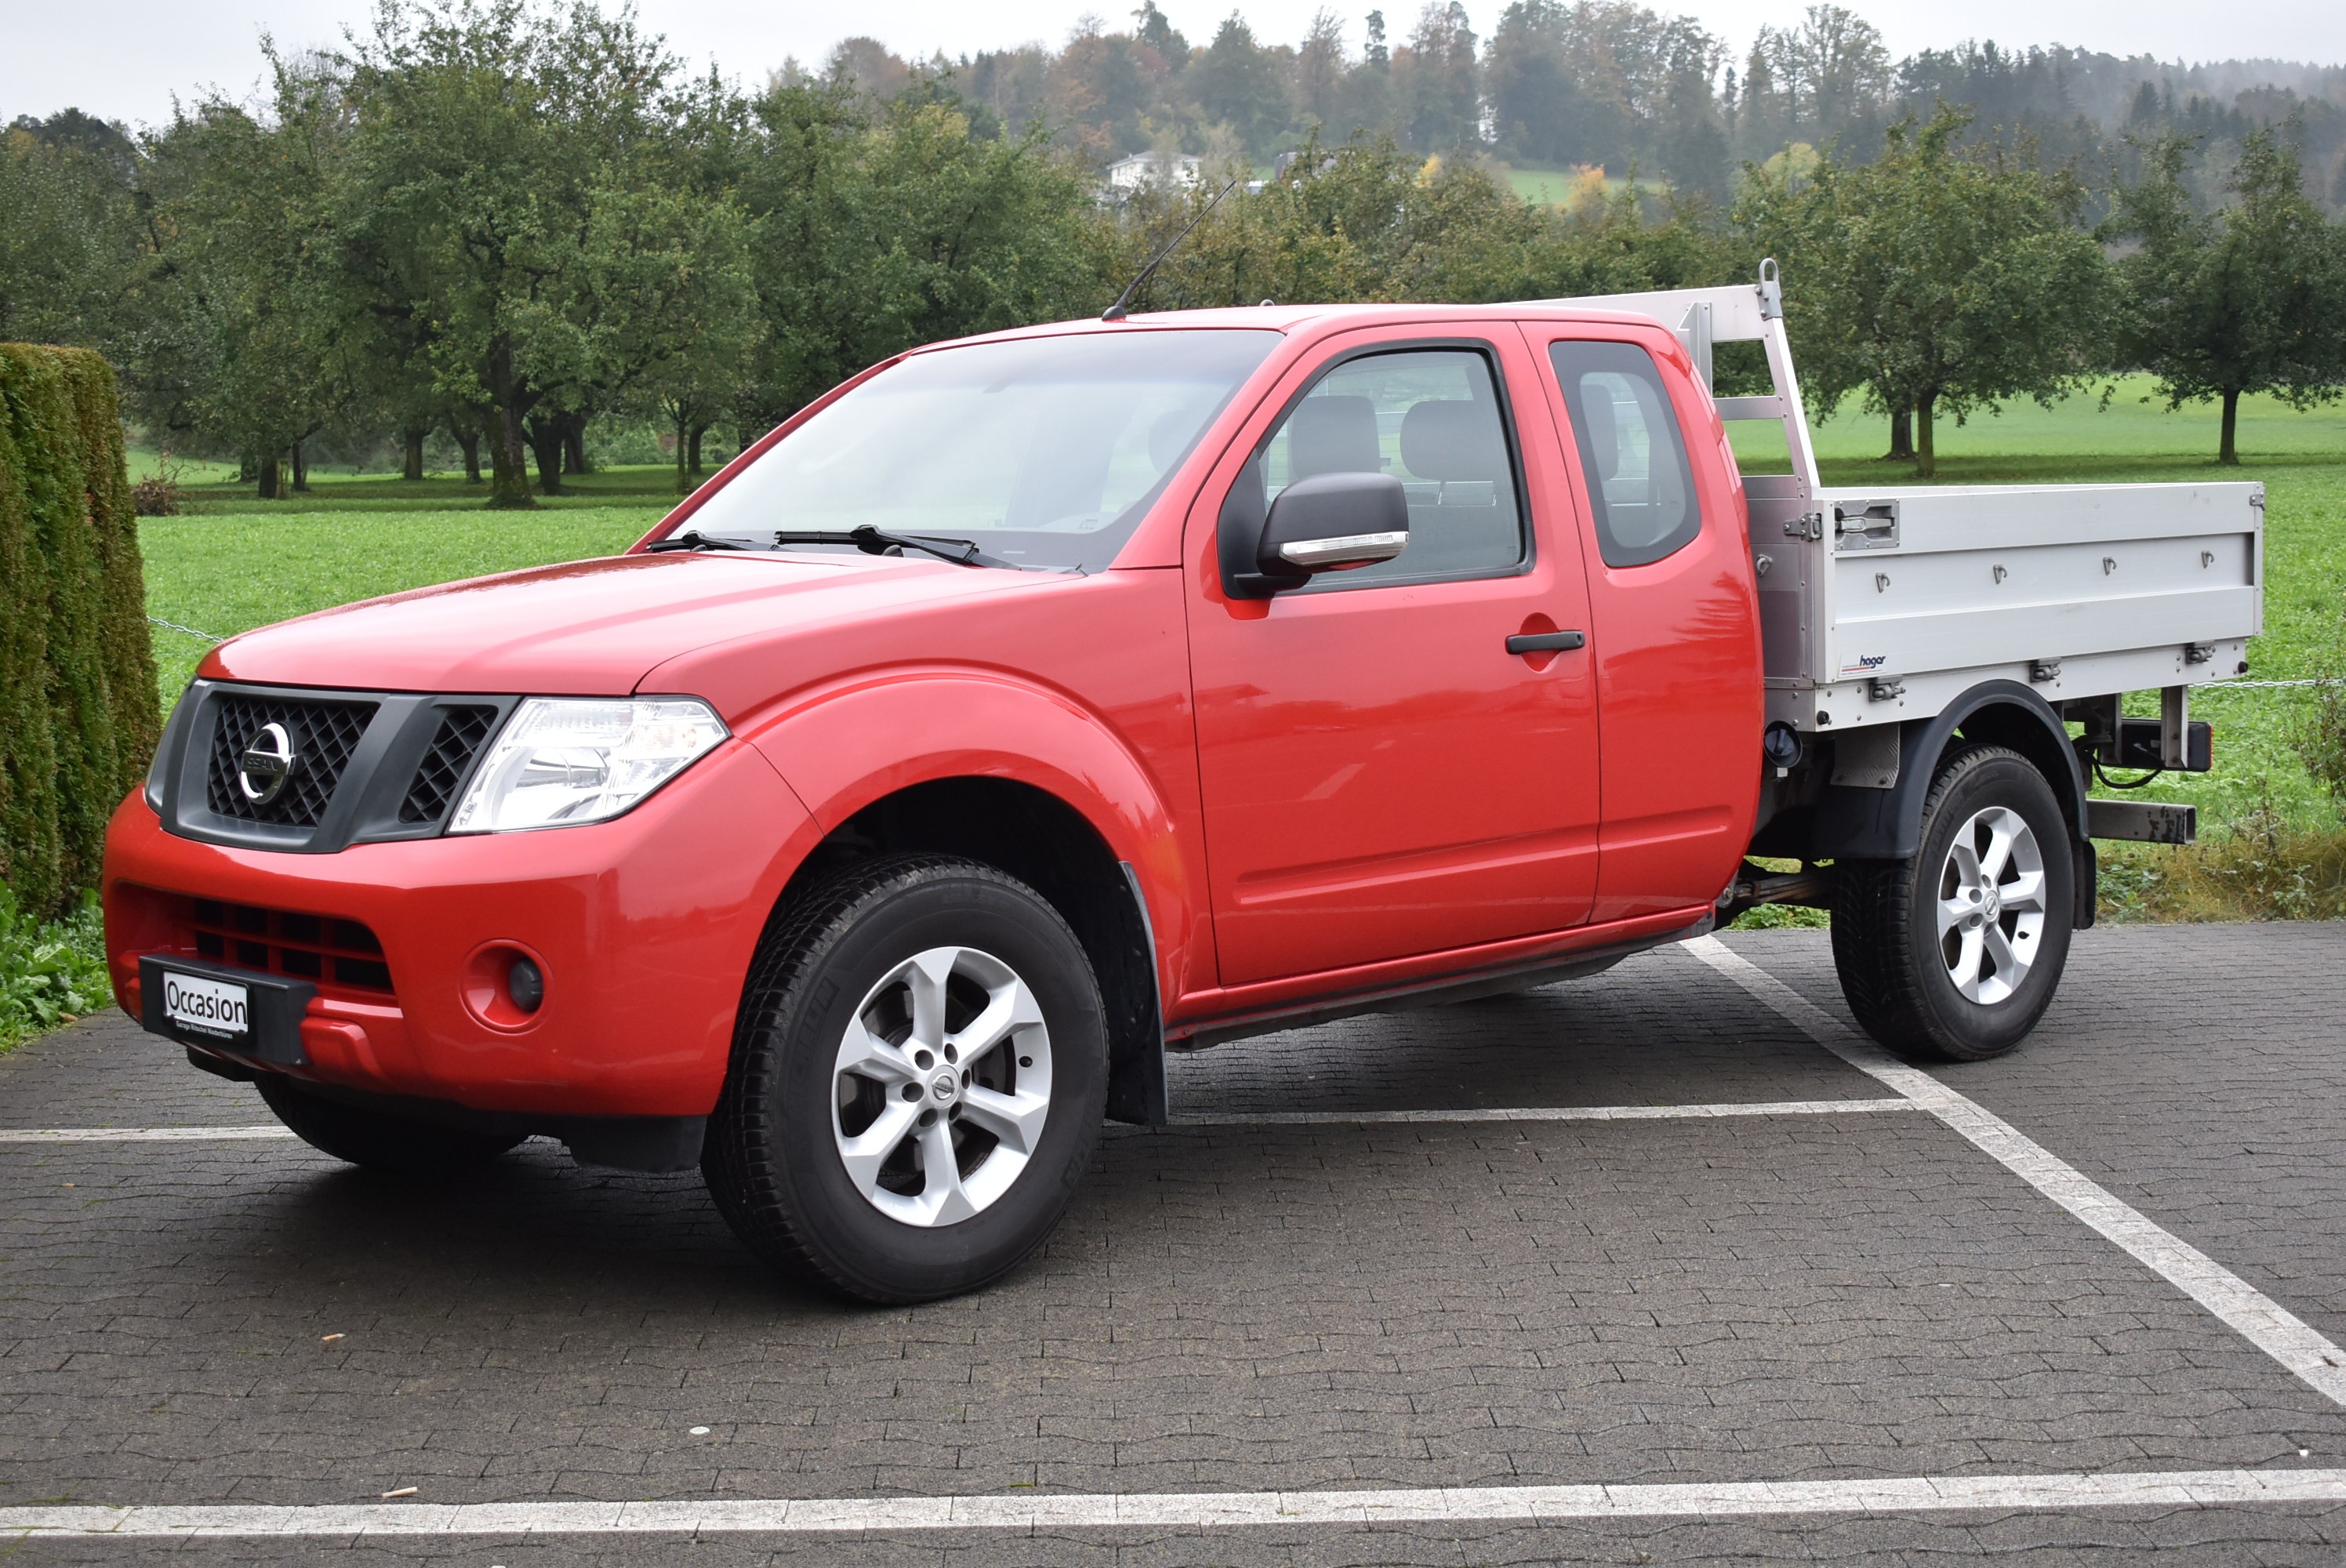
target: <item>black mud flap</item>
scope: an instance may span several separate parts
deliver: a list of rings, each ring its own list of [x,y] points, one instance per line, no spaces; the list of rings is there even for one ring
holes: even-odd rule
[[[574,1160],[583,1165],[638,1172],[671,1173],[693,1170],[699,1166],[708,1118],[704,1116],[576,1117],[551,1124],[545,1129],[566,1143]]]

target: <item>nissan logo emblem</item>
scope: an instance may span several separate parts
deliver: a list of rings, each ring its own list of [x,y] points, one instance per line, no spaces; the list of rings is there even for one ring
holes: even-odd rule
[[[241,755],[236,781],[245,799],[256,805],[266,805],[280,795],[293,770],[296,759],[292,740],[283,725],[272,722],[263,726]]]

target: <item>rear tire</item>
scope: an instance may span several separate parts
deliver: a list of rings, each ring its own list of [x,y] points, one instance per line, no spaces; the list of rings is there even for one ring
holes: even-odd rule
[[[709,1127],[702,1167],[716,1206],[742,1241],[767,1261],[855,1299],[884,1305],[922,1301],[977,1288],[1009,1272],[1046,1239],[1064,1214],[1096,1145],[1107,1091],[1107,1023],[1098,989],[1080,942],[1055,909],[1029,887],[981,862],[934,855],[892,857],[853,869],[792,901],[762,938],[744,994],[729,1074]]]
[[[523,1142],[522,1135],[463,1131],[364,1108],[315,1095],[290,1078],[270,1074],[260,1078],[256,1086],[271,1111],[302,1141],[336,1158],[373,1170],[411,1177],[433,1177],[489,1162]]]
[[[2048,1006],[2066,962],[2073,926],[2075,872],[2068,824],[2050,786],[2027,759],[2006,748],[1975,745],[1946,759],[1925,799],[1916,855],[1911,860],[1838,861],[1831,928],[1835,963],[1848,1003],[1864,1031],[1891,1050],[1915,1059],[1980,1061],[2008,1052],[2029,1033]]]

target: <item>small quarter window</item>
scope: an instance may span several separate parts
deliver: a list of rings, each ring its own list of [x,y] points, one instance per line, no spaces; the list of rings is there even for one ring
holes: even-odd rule
[[[1698,535],[1700,521],[1687,447],[1658,368],[1647,351],[1629,343],[1563,341],[1551,346],[1551,360],[1562,389],[1588,489],[1602,556],[1608,567],[1648,565],[1677,552]]]

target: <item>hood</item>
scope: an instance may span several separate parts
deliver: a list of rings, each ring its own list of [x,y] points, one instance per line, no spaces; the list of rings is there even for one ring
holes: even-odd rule
[[[234,637],[212,652],[199,673],[209,677],[263,683],[382,690],[617,696],[633,691],[646,674],[667,660],[712,644],[843,618],[861,620],[936,601],[1011,590],[1040,580],[1035,575],[913,559],[779,554],[623,555],[418,589],[324,611]]]

